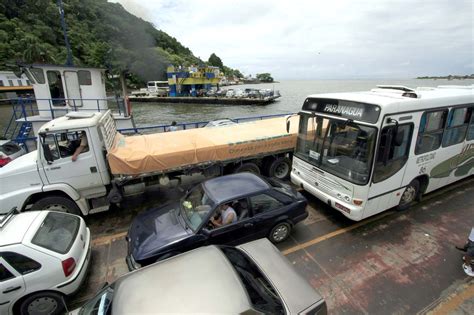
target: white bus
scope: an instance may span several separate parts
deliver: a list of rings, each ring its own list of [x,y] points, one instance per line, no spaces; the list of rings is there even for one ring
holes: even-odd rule
[[[474,174],[474,85],[466,86],[440,86],[436,88],[422,88],[412,89],[401,86],[380,86],[370,91],[311,95],[306,99],[300,112],[299,131],[291,175],[292,182],[320,199],[352,220],[360,220],[396,206],[400,209],[406,209],[424,194]]]

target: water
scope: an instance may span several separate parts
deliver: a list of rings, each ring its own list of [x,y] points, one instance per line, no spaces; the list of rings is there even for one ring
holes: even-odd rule
[[[272,89],[279,90],[282,96],[274,103],[264,106],[240,106],[177,104],[137,103],[132,103],[134,119],[138,127],[163,124],[169,124],[173,121],[180,123],[212,120],[222,118],[238,118],[254,116],[296,112],[300,109],[306,97],[311,94],[331,92],[341,92],[369,90],[379,84],[403,85],[410,87],[448,85],[467,85],[474,84],[473,80],[418,80],[414,79],[384,80],[322,80],[300,81],[284,81],[272,84],[242,85],[235,87],[241,89],[245,88]],[[7,125],[12,113],[11,106],[0,105],[0,137]]]

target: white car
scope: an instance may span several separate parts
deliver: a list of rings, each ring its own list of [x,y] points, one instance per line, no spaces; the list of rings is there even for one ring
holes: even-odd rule
[[[211,121],[210,121],[203,127],[219,127],[221,126],[234,125],[238,123],[234,120],[227,118],[223,118],[225,119],[219,119]]]
[[[64,297],[77,291],[85,277],[90,260],[91,246],[90,232],[82,218],[78,216],[61,212],[47,211],[30,211],[17,214],[13,209],[8,214],[0,215],[0,314],[64,314]]]
[[[26,152],[22,147],[15,143],[11,141],[7,140],[0,140],[0,167],[2,167],[18,157],[26,153]]]

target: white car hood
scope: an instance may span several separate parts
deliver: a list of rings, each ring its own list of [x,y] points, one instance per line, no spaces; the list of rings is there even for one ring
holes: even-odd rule
[[[36,185],[42,185],[41,179],[37,170],[37,166],[36,162],[37,158],[37,151],[33,151],[22,156],[12,161],[0,169],[0,194],[4,194],[13,191],[22,189]]]

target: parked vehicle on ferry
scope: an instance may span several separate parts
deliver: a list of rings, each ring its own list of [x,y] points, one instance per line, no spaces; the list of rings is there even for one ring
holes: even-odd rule
[[[218,127],[223,126],[234,125],[238,123],[234,120],[229,118],[222,118],[224,119],[219,119],[210,121],[203,127]]]
[[[134,219],[130,227],[127,238],[128,248],[127,264],[131,270],[203,245],[213,244],[226,245],[235,245],[267,236],[274,243],[282,242],[289,237],[292,227],[297,223],[305,219],[308,215],[306,208],[306,199],[289,185],[280,183],[273,180],[268,182],[256,175],[249,173],[240,173],[211,179],[197,185],[180,200],[166,205],[160,208],[150,210],[140,214]],[[227,205],[231,206],[235,211],[236,216],[234,222],[221,226],[214,224],[213,218],[220,215],[219,208]]]
[[[303,188],[352,220],[360,220],[393,207],[405,209],[418,200],[425,194],[473,174],[474,166],[474,85],[468,86],[446,86],[412,89],[400,86],[382,86],[367,92],[338,93],[311,95],[306,99],[299,114],[299,130],[291,177],[293,183]]]
[[[175,313],[180,314],[202,313],[219,314],[311,314],[326,315],[327,309],[325,301],[296,271],[287,259],[265,238],[234,247],[209,245],[168,259],[123,276],[103,289],[77,312],[81,315],[104,314],[118,315],[125,314]]]
[[[17,158],[26,153],[26,151],[19,145],[14,142],[7,140],[0,140],[0,167],[4,166],[13,160]]]
[[[72,112],[46,123],[38,132],[38,150],[28,153],[0,169],[0,204],[7,208],[16,207],[20,210],[55,210],[84,215],[108,210],[111,203],[120,203],[124,196],[143,192],[147,185],[169,185],[171,179],[198,173],[210,177],[237,172],[249,171],[282,178],[289,176],[291,165],[290,155],[293,151],[296,141],[296,119],[294,129],[289,135],[285,129],[285,117],[272,118],[241,123],[216,130],[212,128],[201,128],[143,135],[124,136],[117,131],[114,120],[110,112],[102,113],[90,113]],[[82,147],[82,136],[87,140]]]
[[[90,262],[91,246],[90,231],[81,217],[69,214],[51,211],[33,211],[18,213],[13,209],[8,213],[0,218],[0,314],[64,314],[64,297],[77,291],[85,277]]]

